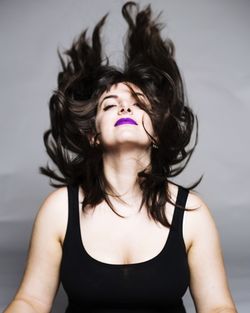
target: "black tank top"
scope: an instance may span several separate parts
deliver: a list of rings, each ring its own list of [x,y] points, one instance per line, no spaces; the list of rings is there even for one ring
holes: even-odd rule
[[[182,298],[188,288],[189,282],[189,270],[187,256],[182,231],[183,216],[184,211],[175,206],[172,222],[168,236],[164,246],[160,253],[151,259],[139,263],[125,264],[110,264],[99,261],[90,256],[86,251],[83,245],[81,238],[79,212],[78,186],[68,186],[68,205],[69,209],[68,222],[63,248],[60,276],[63,287],[68,297],[68,306],[65,313],[112,313],[128,312],[145,313],[161,312],[170,313],[185,313]],[[176,203],[185,207],[188,191],[179,185]]]

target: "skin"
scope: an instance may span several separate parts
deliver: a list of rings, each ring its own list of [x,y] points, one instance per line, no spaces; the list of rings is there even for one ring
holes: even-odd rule
[[[153,136],[153,128],[149,117],[144,111],[137,107],[127,88],[123,83],[112,87],[110,91],[101,96],[96,119],[96,129],[101,132],[100,142],[106,149],[104,156],[104,171],[108,180],[127,203],[123,205],[119,203],[118,212],[130,218],[124,220],[118,217],[102,202],[92,213],[84,215],[79,211],[81,222],[81,234],[86,250],[90,255],[98,260],[112,264],[135,263],[150,259],[160,252],[169,233],[169,229],[158,225],[148,219],[144,209],[138,215],[137,210],[141,194],[136,184],[137,171],[149,164],[149,156],[151,143],[142,126],[142,117],[146,128]],[[13,300],[3,313],[46,313],[50,312],[59,284],[59,273],[62,254],[62,246],[66,232],[68,216],[68,202],[67,189],[63,187],[52,192],[43,202],[36,217],[33,229],[26,268],[22,282]],[[193,192],[190,192],[187,201],[187,208],[199,207],[198,211],[185,211],[183,223],[183,236],[187,252],[190,271],[190,289],[197,313],[233,313],[237,312],[229,289],[220,242],[219,234],[210,210],[201,198]],[[133,117],[139,125],[124,125],[114,128],[117,119],[126,116]],[[173,205],[166,204],[166,214],[171,222],[173,215]],[[177,193],[177,187],[169,183],[171,198],[175,201]],[[116,95],[118,99],[110,98],[102,102],[106,95]],[[84,194],[80,188],[78,200],[82,201]],[[102,110],[108,105],[114,105],[108,110]],[[145,235],[152,239],[145,241]],[[117,204],[113,198],[113,204]]]
[[[133,98],[129,89],[125,84],[120,83],[111,87],[109,91],[104,93],[100,98],[96,118],[96,130],[101,133],[100,139],[100,143],[104,146],[105,152],[103,156],[104,172],[107,179],[118,193],[123,195],[123,200],[133,203],[135,199],[139,199],[141,194],[136,181],[137,173],[150,164],[150,150],[152,141],[146,133],[143,127],[142,121],[144,121],[144,126],[149,133],[154,136],[153,126],[147,113],[138,106]],[[134,119],[138,125],[127,124],[118,126],[114,126],[118,119],[128,117]],[[135,92],[142,93],[140,89],[134,85],[130,84]],[[114,94],[116,98],[105,98]],[[134,206],[130,206],[132,210]]]

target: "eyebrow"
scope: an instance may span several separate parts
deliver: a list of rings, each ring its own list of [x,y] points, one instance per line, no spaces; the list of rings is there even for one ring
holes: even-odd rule
[[[117,99],[120,98],[116,95],[107,95],[109,96],[105,96],[100,103],[99,106],[101,106],[104,101],[105,100],[111,98]],[[145,99],[145,95],[143,93],[139,92],[135,92],[136,95],[139,96],[143,96]]]

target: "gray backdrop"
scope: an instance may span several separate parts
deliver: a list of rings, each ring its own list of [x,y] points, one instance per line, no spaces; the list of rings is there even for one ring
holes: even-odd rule
[[[204,173],[204,179],[197,189],[212,211],[220,233],[230,287],[239,312],[248,313],[250,308],[249,251],[249,130],[250,65],[249,58],[250,0],[237,0],[203,1],[199,0],[179,1],[154,0],[152,5],[157,14],[163,9],[162,20],[168,24],[162,33],[172,38],[176,46],[176,57],[185,81],[190,103],[199,119],[200,125],[200,133],[198,146],[188,167],[176,181],[184,185],[192,182]],[[1,59],[0,57],[1,118],[0,207],[0,309],[4,308],[14,295],[22,277],[33,221],[41,202],[52,189],[48,184],[48,179],[38,174],[38,166],[45,164],[48,160],[42,141],[42,134],[49,124],[48,100],[56,84],[56,76],[60,68],[56,51],[57,47],[68,48],[72,40],[87,26],[91,31],[95,23],[109,10],[110,15],[103,33],[107,53],[113,63],[120,64],[122,55],[122,36],[125,30],[125,23],[121,17],[120,10],[124,1],[42,0],[0,0]],[[54,305],[53,312],[63,312],[66,302],[64,293],[61,288]],[[188,291],[184,299],[188,312],[195,312]],[[138,1],[143,5],[150,2]]]

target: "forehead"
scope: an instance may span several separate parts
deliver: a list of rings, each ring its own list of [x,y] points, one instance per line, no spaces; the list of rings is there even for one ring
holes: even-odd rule
[[[137,86],[131,83],[121,83],[123,82],[116,84],[112,85],[110,89],[105,91],[100,97],[99,102],[100,102],[107,96],[111,94],[114,94],[118,96],[132,96],[132,90],[137,93],[139,93],[143,94],[142,90]]]

